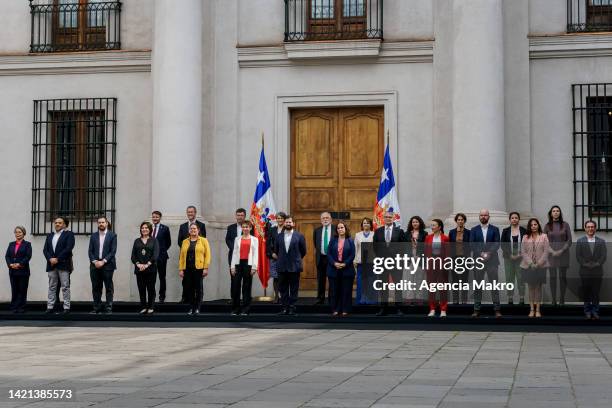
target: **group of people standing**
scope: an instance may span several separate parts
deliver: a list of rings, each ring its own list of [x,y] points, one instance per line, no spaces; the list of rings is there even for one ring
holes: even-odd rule
[[[456,227],[445,234],[442,219],[431,219],[429,234],[422,218],[416,215],[410,218],[406,231],[395,225],[393,212],[388,211],[383,215],[384,225],[374,230],[373,220],[365,217],[353,239],[348,223],[339,219],[334,223],[329,212],[321,213],[321,226],[315,229],[312,236],[317,272],[317,304],[324,304],[327,291],[332,316],[346,316],[351,313],[353,284],[357,280],[356,304],[380,304],[378,316],[387,315],[393,307],[395,313],[401,315],[402,291],[395,290],[390,304],[388,291],[375,292],[366,249],[368,243],[408,243],[411,256],[441,257],[478,256],[482,258],[485,268],[473,270],[473,280],[498,280],[499,259],[497,252],[501,246],[504,262],[506,281],[517,284],[520,304],[525,303],[525,284],[528,288],[529,317],[542,317],[542,287],[547,281],[548,272],[553,304],[565,302],[569,249],[572,244],[571,228],[564,220],[559,206],[553,206],[548,213],[548,221],[543,227],[537,218],[528,219],[527,228],[520,226],[520,213],[509,213],[509,226],[501,231],[489,222],[489,211],[484,209],[479,212],[479,224],[471,229],[465,227],[467,216],[460,212],[454,217]],[[266,249],[276,302],[281,304],[281,315],[295,315],[306,244],[304,236],[294,229],[293,216],[280,212],[276,216],[276,225],[266,228]],[[134,240],[131,253],[140,299],[140,314],[153,315],[156,296],[156,279],[160,280],[158,302],[164,304],[166,295],[166,270],[171,239],[169,228],[161,223],[162,213],[154,210],[150,221],[140,223],[140,236]],[[228,226],[225,239],[228,251],[232,315],[248,315],[251,307],[252,280],[257,271],[260,241],[253,234],[253,225],[246,217],[246,209],[240,208],[235,211],[236,223]],[[199,315],[203,294],[203,285],[211,260],[211,251],[204,223],[196,220],[197,210],[193,205],[186,209],[187,221],[180,225],[178,237],[179,253],[179,275],[182,280],[182,303],[189,305],[188,315]],[[111,229],[107,218],[102,216],[97,219],[98,231],[90,236],[88,252],[93,302],[92,314],[112,313],[114,289],[113,274],[116,269],[117,236]],[[61,291],[63,299],[63,310],[55,313],[70,313],[70,276],[73,269],[72,253],[75,243],[74,234],[68,229],[69,221],[64,217],[57,217],[53,222],[54,231],[47,236],[43,251],[49,283],[46,313],[53,313]],[[590,220],[585,223],[586,236],[577,241],[576,255],[582,280],[585,318],[599,319],[599,295],[607,253],[604,239],[595,236],[597,224]],[[11,308],[15,313],[25,312],[32,246],[25,238],[27,232],[23,226],[14,228],[15,240],[9,244],[5,255],[12,289]],[[416,281],[421,277],[431,283],[457,282],[464,277],[454,271],[434,267],[414,272]],[[428,295],[429,316],[447,317],[449,292],[441,290]],[[473,294],[473,318],[481,315],[482,289],[475,288]],[[390,269],[377,278],[387,282],[400,282],[403,271]],[[496,318],[502,316],[499,292],[494,289],[491,293]],[[468,291],[453,291],[454,304],[467,303]],[[508,304],[514,303],[514,290],[508,292]],[[419,296],[413,296],[408,302],[423,302]],[[105,304],[101,301],[105,288]]]

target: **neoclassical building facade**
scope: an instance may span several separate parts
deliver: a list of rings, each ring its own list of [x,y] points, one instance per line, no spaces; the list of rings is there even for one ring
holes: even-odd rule
[[[309,237],[321,211],[328,210],[357,226],[360,218],[371,213],[376,195],[385,143],[389,141],[402,214],[449,220],[460,210],[475,224],[480,208],[490,208],[493,223],[505,224],[509,210],[544,218],[551,204],[559,204],[578,235],[585,219],[595,218],[606,235],[612,206],[612,133],[612,2],[605,0],[231,0],[38,0],[6,2],[0,15],[0,130],[3,199],[0,205],[0,235],[8,245],[15,225],[25,225],[34,249],[29,299],[44,300],[47,286],[42,248],[52,215],[67,214],[77,235],[72,283],[73,301],[91,299],[86,246],[97,214],[109,215],[119,238],[118,269],[115,274],[116,300],[135,300],[138,296],[129,255],[140,222],[158,208],[175,239],[187,205],[195,205],[207,227],[214,260],[205,285],[205,300],[230,297],[224,235],[237,207],[249,208],[254,194],[262,133],[276,206],[295,215],[298,227]],[[178,298],[180,285],[177,274],[178,247],[174,241],[170,254],[168,299]],[[303,280],[305,289],[311,288],[314,274],[309,255]],[[8,283],[0,286],[0,302],[11,298]]]

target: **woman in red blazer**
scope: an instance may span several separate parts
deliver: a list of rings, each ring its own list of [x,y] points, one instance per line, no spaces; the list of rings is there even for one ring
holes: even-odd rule
[[[443,267],[444,259],[447,255],[449,238],[444,233],[444,228],[442,220],[438,219],[433,219],[430,226],[432,233],[425,238],[425,255],[427,263],[427,280],[428,284],[435,283],[446,283],[448,280],[448,272]],[[429,305],[430,311],[428,317],[435,317],[436,313],[436,293],[440,294],[440,317],[447,317],[448,294],[446,290],[440,290],[436,292],[429,292]]]

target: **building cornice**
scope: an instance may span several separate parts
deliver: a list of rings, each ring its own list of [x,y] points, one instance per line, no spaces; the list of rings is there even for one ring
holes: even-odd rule
[[[530,59],[547,59],[570,58],[601,57],[612,56],[612,33],[606,33],[604,34],[565,34],[549,36],[530,36],[529,41]]]
[[[0,54],[0,76],[49,75],[107,73],[151,72],[151,50],[130,50],[128,51],[111,51],[89,52],[61,53],[29,54]]]
[[[281,67],[312,65],[339,65],[372,64],[405,63],[433,63],[433,40],[428,40],[387,42],[378,40],[312,42],[286,43],[281,45],[246,47],[237,47],[238,61],[240,68]]]

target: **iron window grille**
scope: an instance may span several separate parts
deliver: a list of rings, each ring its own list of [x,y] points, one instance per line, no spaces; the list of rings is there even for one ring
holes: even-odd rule
[[[612,31],[612,0],[567,0],[567,32],[593,32]]]
[[[30,0],[31,26],[31,39],[30,52],[35,53],[71,51],[104,50],[120,49],[120,23],[121,1],[111,0]]]
[[[89,234],[97,230],[97,216],[105,215],[113,225],[115,217],[116,159],[116,98],[86,98],[84,99],[54,99],[34,101],[33,137],[32,208],[31,218],[33,235],[41,235],[51,232],[51,220],[57,216],[67,216],[70,220],[71,230],[76,234]]]
[[[285,41],[334,40],[359,39],[383,39],[383,0],[285,0]]]
[[[598,84],[572,84],[573,102],[574,192],[575,230],[582,230],[585,220],[595,219],[600,230],[611,231],[612,201],[612,83],[602,83]]]

